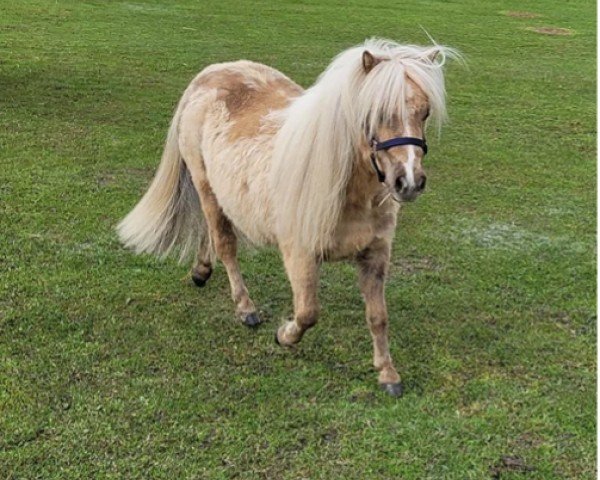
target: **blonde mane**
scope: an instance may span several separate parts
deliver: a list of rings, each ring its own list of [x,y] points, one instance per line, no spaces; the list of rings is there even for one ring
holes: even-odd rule
[[[446,117],[444,80],[442,68],[446,58],[458,55],[453,49],[437,45],[423,47],[399,44],[385,40],[371,39],[338,55],[321,75],[313,86],[308,89],[283,112],[283,124],[275,139],[271,184],[278,239],[288,239],[295,246],[314,252],[323,252],[335,230],[345,201],[346,189],[361,142],[371,137],[382,121],[388,121],[395,114],[406,115],[402,108],[404,104],[406,77],[412,79],[428,97],[431,111],[430,118],[439,128]],[[383,61],[367,75],[362,64],[362,55],[365,50]]]

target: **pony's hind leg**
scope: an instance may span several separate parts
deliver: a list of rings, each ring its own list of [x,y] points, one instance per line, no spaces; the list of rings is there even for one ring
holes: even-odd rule
[[[205,286],[206,283],[212,275],[214,259],[211,250],[210,245],[206,244],[207,245],[201,245],[196,258],[196,262],[191,272],[191,277],[195,285],[201,288]],[[206,237],[207,242],[208,244],[208,234]]]
[[[282,249],[285,267],[293,290],[294,306],[294,319],[281,326],[276,333],[276,340],[278,344],[288,346],[292,345],[300,341],[305,331],[313,326],[317,321],[319,306],[317,295],[318,279],[318,263],[313,255],[295,253]]]
[[[211,255],[213,247],[216,255],[223,263],[228,275],[233,299],[236,305],[236,314],[245,325],[253,327],[258,325],[260,321],[241,274],[237,258],[237,239],[230,221],[223,212],[206,177],[202,159],[196,154],[194,149],[186,149],[187,157],[193,159],[189,164],[192,180],[200,198],[202,208],[209,232],[210,244],[200,246],[197,262],[192,272],[192,277],[197,286],[203,286],[212,273],[213,265]]]
[[[374,353],[373,361],[375,369],[379,371],[379,383],[382,389],[394,396],[402,396],[402,385],[400,381],[400,377],[395,369],[390,355],[388,341],[388,316],[384,294],[384,287],[390,256],[390,243],[384,240],[377,240],[366,249],[358,254],[357,259],[359,270],[359,281],[360,289],[365,301],[367,321],[373,341]]]
[[[237,261],[237,238],[230,221],[222,211],[212,190],[207,180],[200,180],[198,188],[202,206],[209,229],[211,238],[217,255],[224,265],[228,275],[233,299],[236,305],[236,314],[245,325],[252,327],[257,326],[260,322],[255,306],[250,298]]]
[[[192,277],[197,285],[202,286],[212,273],[212,251],[221,260],[227,272],[230,284],[233,299],[236,305],[236,313],[247,326],[254,327],[260,323],[255,307],[249,296],[246,286],[242,277],[237,259],[237,239],[230,221],[223,212],[220,206],[207,178],[204,162],[201,153],[200,137],[196,129],[202,112],[198,113],[202,104],[198,103],[183,114],[180,124],[179,146],[181,153],[190,172],[193,184],[197,191],[208,229],[209,237],[205,245],[201,245],[197,262],[192,273]]]

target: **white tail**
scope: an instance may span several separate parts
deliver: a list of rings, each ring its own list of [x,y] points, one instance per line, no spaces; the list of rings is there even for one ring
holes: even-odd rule
[[[117,226],[117,231],[121,241],[128,247],[132,248],[138,253],[150,253],[163,257],[174,251],[178,251],[180,263],[198,253],[201,249],[212,257],[209,237],[199,198],[188,169],[179,151],[177,126],[182,109],[187,102],[185,93],[180,101],[170,126],[160,165],[150,186],[143,197],[135,207]]]

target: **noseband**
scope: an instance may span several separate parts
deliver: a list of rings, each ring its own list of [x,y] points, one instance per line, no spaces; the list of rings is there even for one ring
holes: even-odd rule
[[[370,145],[372,149],[371,155],[370,157],[378,178],[379,183],[383,183],[385,179],[385,175],[379,168],[376,161],[377,151],[383,150],[387,150],[393,147],[399,146],[412,145],[420,147],[423,151],[423,155],[427,154],[428,149],[426,141],[423,139],[412,137],[396,137],[385,141],[380,142],[374,138],[371,139]]]

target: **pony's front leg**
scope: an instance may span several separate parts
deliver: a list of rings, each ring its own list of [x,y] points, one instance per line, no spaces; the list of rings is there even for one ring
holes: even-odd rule
[[[319,307],[317,295],[318,281],[318,263],[314,255],[282,249],[285,267],[292,287],[294,300],[294,319],[281,326],[276,333],[276,341],[281,345],[289,346],[300,341],[305,331],[311,327],[317,322]]]
[[[402,396],[402,388],[399,375],[394,367],[389,351],[388,338],[388,317],[384,293],[385,280],[389,263],[391,247],[389,241],[378,239],[357,255],[357,259],[359,270],[359,285],[366,304],[366,319],[373,339],[374,353],[373,362],[375,369],[379,371],[379,383],[382,389],[394,396]]]

